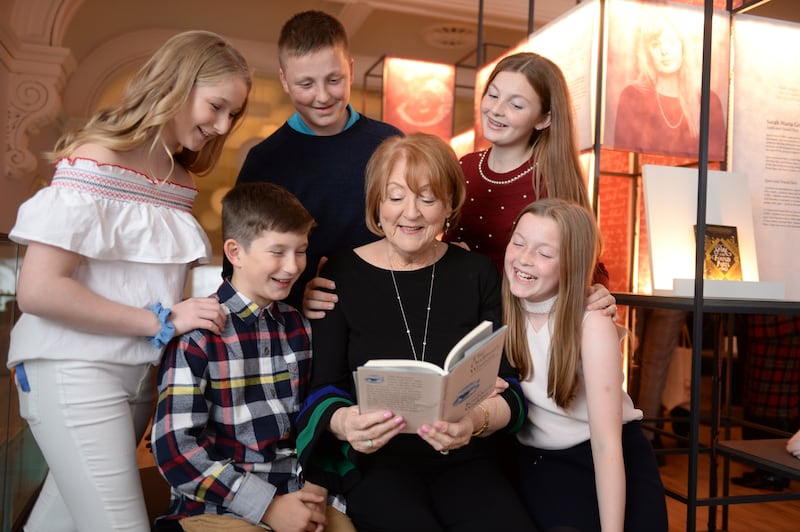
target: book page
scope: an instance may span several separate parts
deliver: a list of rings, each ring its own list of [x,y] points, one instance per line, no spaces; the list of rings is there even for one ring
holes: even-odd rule
[[[406,421],[405,433],[414,433],[423,423],[432,423],[439,420],[443,381],[441,375],[430,373],[422,373],[413,371],[382,368],[369,368],[362,366],[356,370],[358,402],[361,413],[379,410],[390,410],[396,415],[402,415]]]
[[[388,410],[405,418],[407,425],[403,432],[413,433],[423,424],[442,420],[450,422],[458,420],[479,402],[487,397],[494,389],[502,354],[507,327],[503,326],[492,334],[492,322],[484,321],[462,338],[451,351],[446,364],[453,366],[453,359],[461,360],[449,375],[437,366],[428,362],[403,359],[374,359],[359,367],[354,374],[360,412]],[[446,387],[448,399],[443,403]]]
[[[425,373],[433,373],[439,375],[444,375],[445,371],[437,365],[427,361],[422,361],[406,359],[373,359],[365,362],[364,367],[373,368],[378,368],[391,370],[414,371]]]
[[[465,356],[468,349],[486,339],[492,334],[493,324],[489,320],[484,320],[463,337],[460,341],[456,343],[450,351],[443,365],[445,372],[451,371]]]
[[[442,402],[442,419],[449,422],[459,420],[494,391],[502,356],[507,327],[503,326],[486,341],[466,351],[463,362],[459,364],[445,377],[444,394]]]

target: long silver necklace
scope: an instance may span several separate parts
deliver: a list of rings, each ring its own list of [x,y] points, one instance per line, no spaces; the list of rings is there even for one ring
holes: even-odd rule
[[[683,120],[683,114],[682,110],[678,120],[674,124],[670,122],[666,114],[661,102],[660,93],[656,92],[656,97],[661,116],[663,120],[667,127],[671,129],[675,129],[680,126]]]
[[[535,163],[517,175],[509,179],[500,181],[494,180],[487,177],[483,170],[484,161],[491,148],[481,152],[478,167],[479,175],[487,182],[496,185],[502,185],[509,184],[518,180],[531,172],[536,165]],[[487,169],[488,167],[488,161],[487,163]]]
[[[427,342],[429,320],[430,316],[432,296],[435,276],[436,262],[433,262],[427,307],[424,333],[422,345],[421,357],[417,358],[417,353],[415,348],[410,329],[399,291],[396,281],[394,271],[392,267],[391,260],[387,251],[387,256],[389,263],[389,268],[395,292],[405,327],[406,333],[410,343],[413,356],[415,360],[420,360],[424,361]]]

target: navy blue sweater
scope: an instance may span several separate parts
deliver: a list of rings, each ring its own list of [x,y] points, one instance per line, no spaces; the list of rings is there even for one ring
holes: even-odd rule
[[[237,183],[254,182],[271,182],[285,187],[295,195],[309,211],[318,224],[311,235],[306,270],[294,286],[286,302],[298,309],[302,308],[302,295],[305,284],[314,277],[321,257],[329,257],[339,251],[351,249],[377,239],[366,227],[364,182],[366,164],[377,146],[388,137],[402,134],[396,127],[361,115],[352,126],[338,134],[330,136],[317,136],[305,134],[292,129],[287,123],[250,150],[240,171]],[[232,270],[226,260],[223,269],[223,276],[229,276]]]

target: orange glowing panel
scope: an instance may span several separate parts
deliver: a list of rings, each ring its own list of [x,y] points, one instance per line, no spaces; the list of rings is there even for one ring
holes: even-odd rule
[[[461,133],[452,137],[449,142],[455,153],[460,158],[474,150],[474,142],[475,132],[473,128],[469,130]]]
[[[423,132],[433,134],[448,140],[452,135],[455,80],[455,66],[451,65],[389,57],[384,59],[383,78],[383,120],[397,127],[406,134],[414,132]]]

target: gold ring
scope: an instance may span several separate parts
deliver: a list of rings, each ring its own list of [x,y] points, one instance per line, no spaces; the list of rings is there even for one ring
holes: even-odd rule
[[[449,453],[449,449],[443,449],[439,451],[442,455],[448,455]]]

